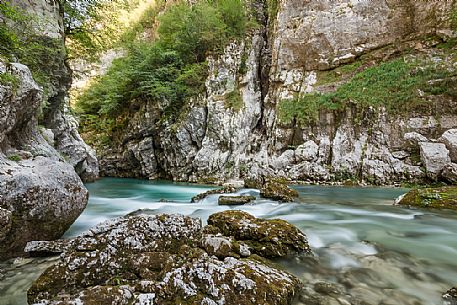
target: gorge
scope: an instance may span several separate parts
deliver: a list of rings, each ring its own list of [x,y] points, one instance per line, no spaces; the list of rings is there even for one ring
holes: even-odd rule
[[[457,1],[344,0],[208,0],[176,1],[10,0],[0,2],[0,261],[0,304],[217,304],[236,304],[236,292],[244,304],[342,304],[451,304],[457,300],[455,287],[456,264],[447,258],[455,256],[455,216],[451,210],[426,210],[421,208],[454,208],[457,204],[457,83]],[[216,193],[190,204],[191,196],[223,185],[229,187],[221,201]],[[441,187],[410,192],[404,207],[392,205],[394,199],[415,186]],[[60,254],[60,258],[43,259],[26,257],[42,252],[33,245],[44,246],[43,255]],[[266,195],[265,189],[274,184],[285,189],[286,194]],[[307,184],[327,184],[392,187],[326,187]],[[230,274],[219,283],[211,268]],[[86,266],[88,274],[78,274],[78,266]],[[283,232],[288,249],[282,248]],[[22,276],[35,268],[32,276]]]

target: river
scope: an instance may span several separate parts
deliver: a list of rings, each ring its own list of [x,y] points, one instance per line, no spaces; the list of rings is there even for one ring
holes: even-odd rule
[[[72,237],[107,219],[123,215],[138,209],[149,209],[148,213],[177,213],[201,218],[204,223],[210,214],[230,208],[240,209],[259,217],[284,219],[299,227],[307,236],[316,256],[314,263],[291,260],[281,262],[289,271],[300,277],[307,286],[312,287],[318,282],[333,283],[343,297],[338,304],[346,304],[347,300],[356,300],[361,304],[442,305],[441,294],[449,288],[457,284],[457,212],[408,209],[392,205],[394,199],[408,190],[396,188],[314,186],[293,186],[301,195],[296,203],[281,204],[265,199],[258,198],[253,204],[235,207],[217,206],[217,195],[213,195],[198,203],[190,203],[190,198],[213,187],[163,181],[149,181],[133,179],[105,178],[87,185],[91,198],[87,208],[67,232],[64,237]],[[26,292],[32,281],[56,258],[46,259],[16,259],[1,263],[3,277],[0,281],[0,305],[26,305]],[[238,193],[259,196],[259,191],[251,189],[243,189]]]

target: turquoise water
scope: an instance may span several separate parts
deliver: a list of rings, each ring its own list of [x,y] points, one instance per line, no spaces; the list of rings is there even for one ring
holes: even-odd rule
[[[427,305],[442,304],[440,294],[457,283],[457,216],[456,212],[409,209],[393,206],[393,200],[408,190],[396,188],[373,188],[321,186],[295,186],[301,195],[296,203],[283,204],[259,198],[252,204],[238,207],[217,206],[217,195],[213,195],[198,203],[190,203],[191,197],[214,187],[146,180],[106,178],[88,185],[90,199],[87,208],[65,235],[69,237],[74,236],[104,220],[123,215],[138,209],[148,209],[148,214],[177,213],[201,218],[204,223],[210,214],[230,208],[240,209],[259,217],[284,219],[294,224],[307,234],[311,246],[315,252],[317,261],[282,261],[287,269],[301,278],[307,287],[312,287],[316,282],[323,281],[334,284],[342,290],[342,295],[333,303],[328,299],[325,304],[368,304]],[[26,290],[30,283],[50,262],[41,260],[31,260],[14,263],[10,262],[0,265],[6,274],[0,282],[0,304],[24,304]],[[258,196],[259,192],[253,189],[244,189],[237,193]],[[303,296],[301,304],[308,304]]]

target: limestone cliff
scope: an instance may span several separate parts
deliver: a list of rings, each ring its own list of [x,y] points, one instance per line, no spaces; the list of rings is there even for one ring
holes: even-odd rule
[[[36,62],[47,79],[48,83],[46,90],[37,83],[28,66],[15,62],[15,54],[11,54],[9,60],[0,56],[0,77],[10,81],[0,82],[0,260],[13,256],[22,254],[26,242],[37,239],[55,239],[60,237],[81,213],[87,204],[88,193],[76,171],[86,180],[95,179],[98,175],[98,165],[94,153],[82,140],[77,131],[78,126],[74,119],[66,113],[66,102],[65,97],[70,79],[70,71],[66,68],[60,3],[56,1],[29,1],[15,0],[10,3],[14,10],[38,23],[40,32],[32,35],[34,46],[53,51],[54,56],[51,61]],[[14,27],[14,20],[8,23],[8,27]],[[49,105],[41,111],[44,102]]]
[[[206,81],[206,94],[191,101],[177,122],[169,123],[161,117],[160,111],[155,103],[150,102],[129,110],[124,115],[125,129],[112,135],[114,143],[110,146],[99,147],[102,174],[108,176],[161,177],[187,181],[206,181],[211,182],[276,175],[298,180],[324,181],[354,179],[383,184],[399,181],[423,181],[427,179],[440,179],[444,167],[455,168],[447,156],[449,147],[439,146],[437,142],[444,132],[457,127],[456,97],[448,94],[425,95],[419,87],[417,106],[397,114],[382,105],[361,107],[349,102],[338,109],[318,107],[316,119],[301,124],[296,120],[285,121],[280,119],[277,106],[283,101],[315,92],[326,93],[335,91],[357,73],[405,55],[424,62],[440,63],[439,69],[450,71],[446,79],[432,79],[428,84],[455,79],[455,46],[451,46],[451,51],[437,47],[456,36],[452,23],[451,12],[455,12],[456,4],[452,1],[401,1],[393,0],[357,1],[350,0],[330,1],[277,0],[251,3],[258,13],[257,20],[261,27],[240,41],[227,45],[222,56],[209,59],[209,75]],[[227,99],[232,92],[239,96],[239,106],[228,106]],[[443,156],[432,157],[437,150]]]

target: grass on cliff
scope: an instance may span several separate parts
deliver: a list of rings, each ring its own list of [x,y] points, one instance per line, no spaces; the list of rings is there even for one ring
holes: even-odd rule
[[[280,101],[278,105],[278,114],[281,122],[288,124],[294,122],[302,126],[315,123],[318,119],[321,110],[336,110],[343,109],[350,104],[361,110],[371,107],[377,108],[385,107],[388,112],[394,114],[405,113],[427,101],[423,97],[427,95],[446,95],[457,99],[457,83],[455,79],[457,72],[457,68],[448,69],[429,61],[414,59],[407,57],[401,57],[364,70],[356,74],[347,82],[337,88],[335,92],[323,93],[310,93],[291,99]],[[349,70],[354,72],[355,63],[349,66]]]

